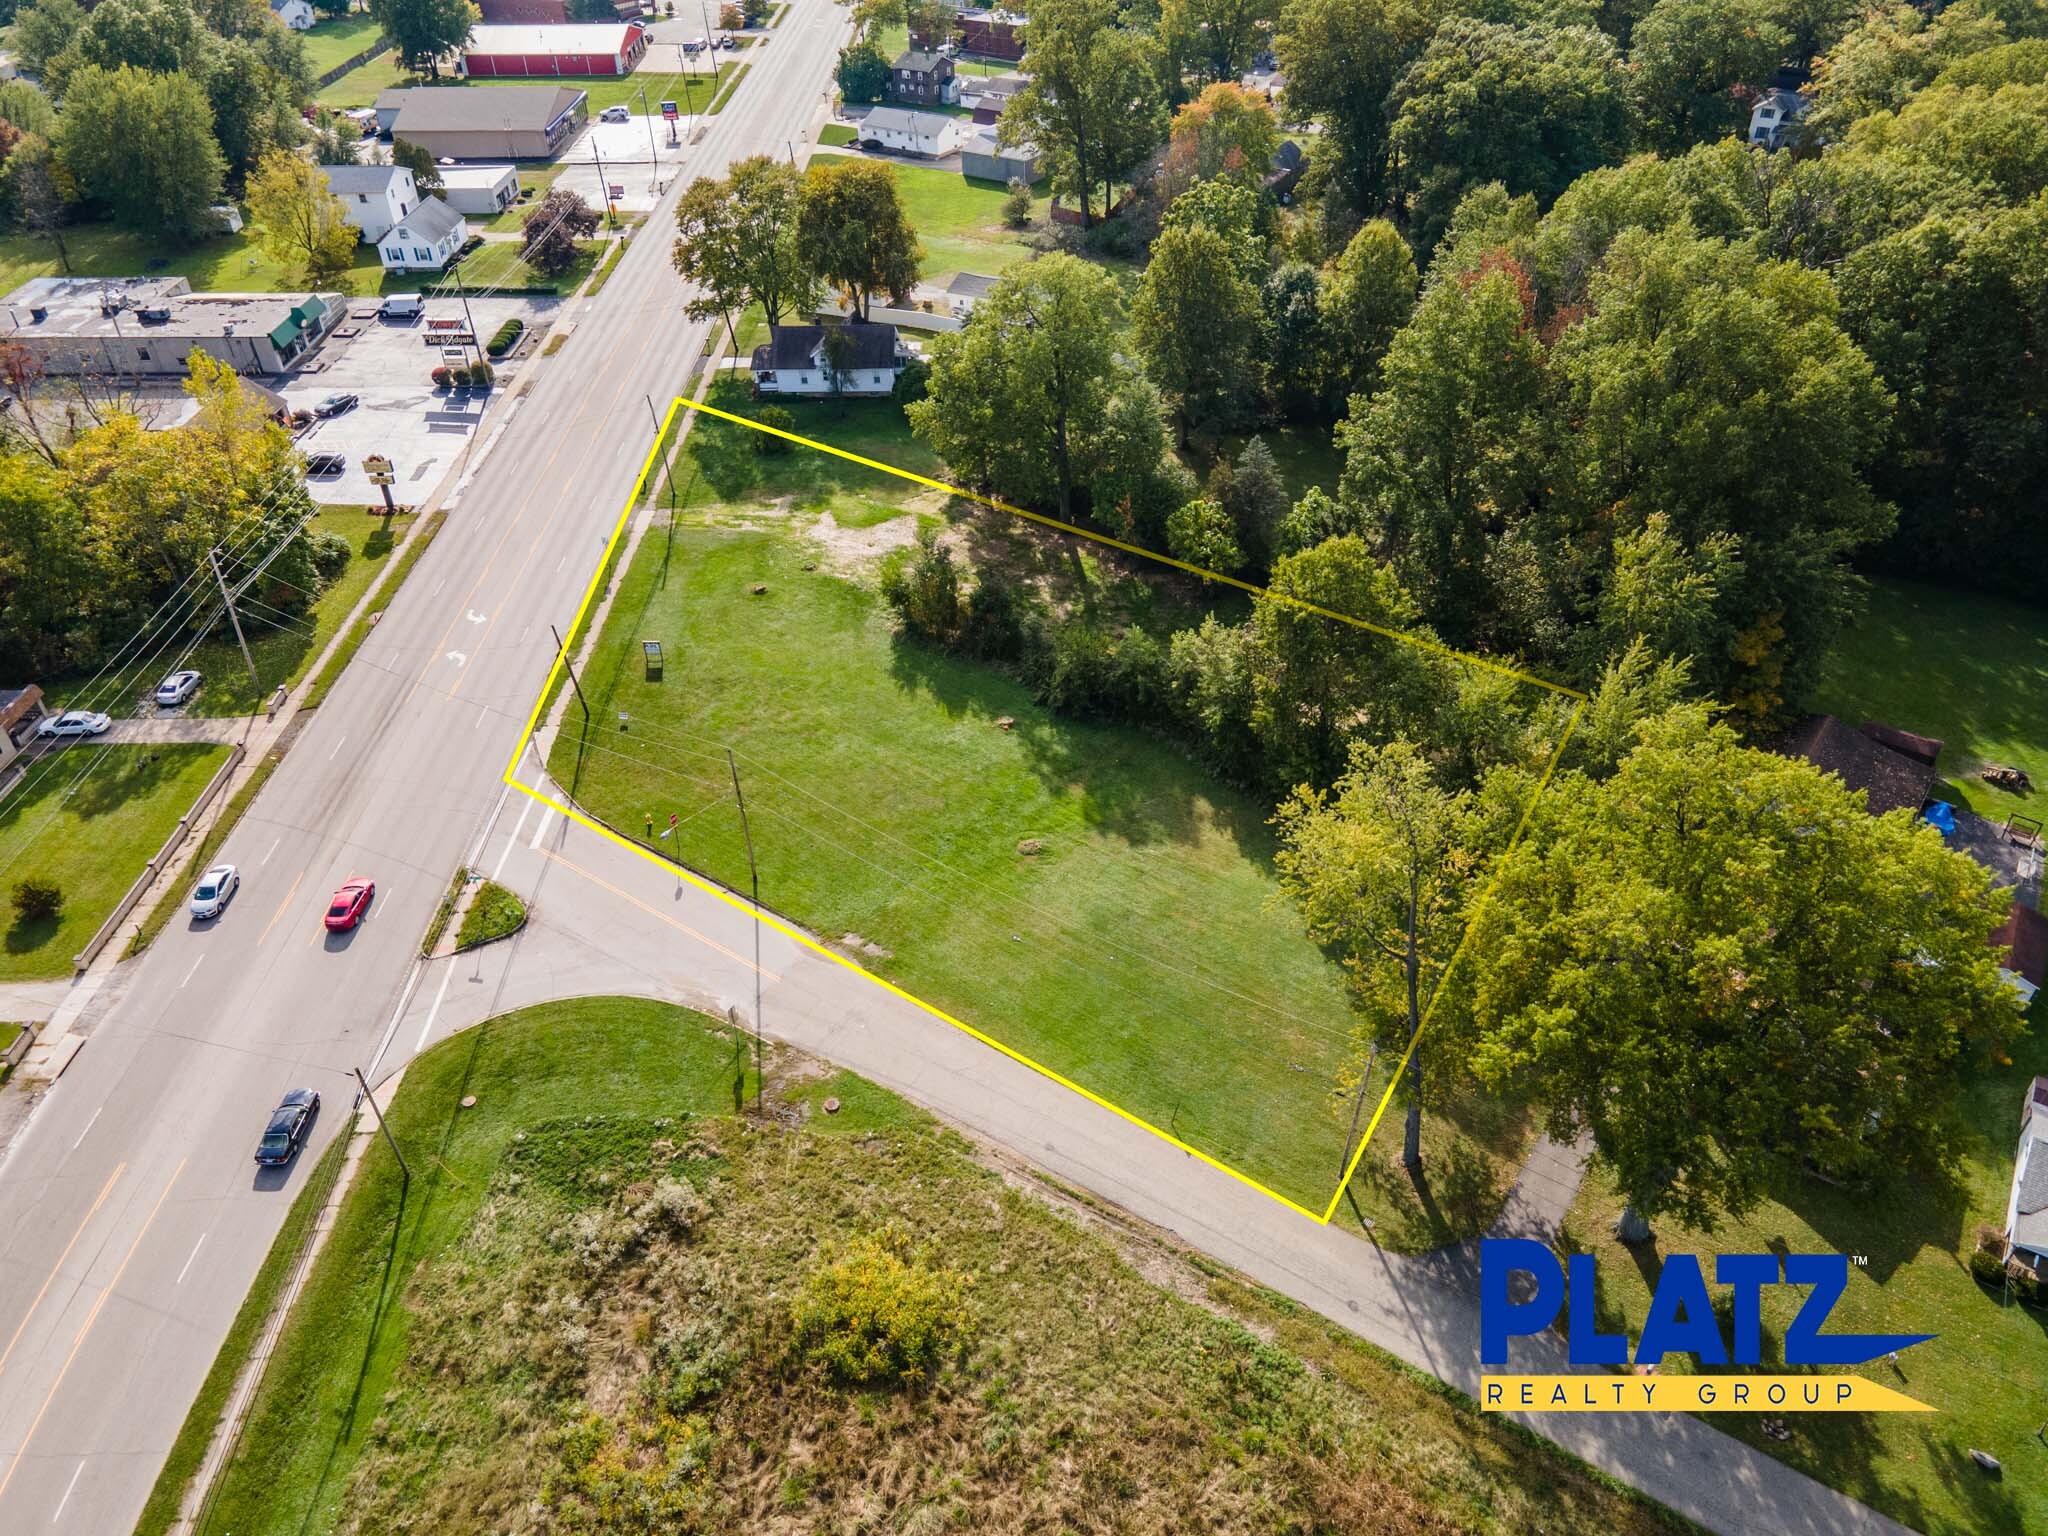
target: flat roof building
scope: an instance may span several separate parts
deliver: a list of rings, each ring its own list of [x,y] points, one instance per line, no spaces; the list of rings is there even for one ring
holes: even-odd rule
[[[247,374],[280,374],[296,367],[347,313],[342,295],[193,293],[184,277],[112,279],[42,276],[20,286],[0,306],[0,340],[25,349],[47,375],[136,378],[184,376],[190,352],[196,348]]]

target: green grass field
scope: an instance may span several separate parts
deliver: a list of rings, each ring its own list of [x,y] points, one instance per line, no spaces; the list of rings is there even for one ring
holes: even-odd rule
[[[372,46],[382,33],[381,25],[366,12],[355,12],[346,17],[323,21],[300,35],[308,64],[316,78]]]
[[[1974,810],[1998,820],[2015,811],[2048,820],[2048,611],[2001,597],[1884,577],[1873,580],[1866,611],[1837,647],[1810,706],[1855,723],[1868,718],[1946,741],[1938,772]],[[1989,787],[1975,773],[1990,762],[2016,766],[2028,772],[2037,787],[2031,796],[2016,796]]]
[[[1004,1181],[922,1113],[854,1076],[775,1054],[766,1093],[784,1123],[735,1119],[735,1043],[699,1016],[648,1001],[594,998],[514,1013],[437,1046],[410,1065],[387,1118],[417,1170],[408,1189],[384,1145],[373,1143],[261,1383],[240,1447],[201,1536],[404,1530],[425,1536],[505,1529],[676,1531],[842,1530],[846,1510],[862,1510],[861,1530],[1091,1530],[1106,1499],[1129,1530],[1181,1529],[1268,1530],[1278,1509],[1314,1512],[1316,1529],[1504,1533],[1573,1529],[1642,1536],[1680,1526],[1556,1451],[1290,1304],[1138,1239],[1128,1250]],[[899,1231],[916,1264],[953,1267],[971,1278],[966,1330],[923,1390],[884,1383],[842,1388],[793,1336],[792,1306],[843,1239]],[[177,1486],[166,1478],[150,1509],[174,1509]],[[179,1443],[203,1446],[203,1419]]]
[[[631,716],[630,732],[561,736],[550,768],[581,802],[618,827],[680,816],[679,857],[725,882],[743,883],[747,865],[723,770],[726,746],[739,754],[768,903],[852,950],[862,963],[1187,1142],[1319,1212],[1336,1184],[1349,1105],[1340,1093],[1352,1019],[1341,980],[1276,893],[1265,807],[1214,782],[1175,745],[1138,729],[1052,716],[1004,673],[896,640],[873,584],[872,554],[909,536],[916,515],[938,517],[947,499],[809,449],[763,460],[745,429],[698,420],[678,456],[674,493],[684,515],[672,543],[657,529],[624,576],[582,686],[597,717]],[[1164,631],[1232,601],[1105,567],[1096,550],[1025,538],[1012,521],[996,514],[959,528],[977,559],[1001,561],[1028,584],[1058,583],[1063,601]],[[797,406],[797,430],[917,472],[938,470],[892,405]],[[1390,1226],[1388,1242],[1414,1248],[1482,1223],[1504,1169],[1492,1167],[1441,1227]],[[1360,1184],[1359,1201],[1378,1220],[1396,1212],[1401,1192]],[[651,638],[667,649],[666,682],[644,680],[639,645]],[[1512,1153],[1523,1129],[1497,1121],[1465,1127]]]
[[[942,283],[961,271],[995,274],[1033,255],[1024,238],[1028,230],[1013,230],[1003,223],[1001,212],[1009,190],[992,183],[969,180],[958,173],[933,168],[897,165],[895,170],[906,213],[926,251],[920,274],[927,280]],[[1047,216],[1044,183],[1034,193],[1034,223],[1042,223]]]
[[[252,229],[179,247],[104,224],[84,224],[64,231],[70,273],[85,277],[185,276],[198,291],[311,292],[299,268],[282,266],[260,246]],[[31,234],[0,236],[0,283],[7,292],[33,277],[62,275],[67,271],[52,241]],[[339,285],[354,293],[376,293],[387,285],[375,248],[359,244],[353,265]],[[396,291],[403,291],[406,280],[416,289],[417,279],[399,280]]]
[[[164,842],[228,754],[225,746],[201,745],[100,747],[74,744],[32,766],[25,781],[0,801],[0,889],[10,898],[0,917],[7,926],[0,944],[0,981],[44,980],[70,975],[75,957]],[[64,907],[55,920],[22,923],[10,903],[15,884],[29,876],[57,883],[64,895]]]
[[[578,242],[579,257],[565,272],[551,277],[529,266],[520,256],[521,246],[516,242],[488,242],[475,249],[460,265],[461,280],[471,297],[483,296],[492,290],[570,293],[585,279],[603,253],[605,241],[595,239]]]
[[[2037,1006],[2019,1064],[1968,1076],[1959,1131],[1961,1170],[1952,1184],[1918,1180],[1859,1193],[1803,1178],[1789,1181],[1755,1212],[1708,1235],[1659,1221],[1654,1259],[1638,1258],[1609,1235],[1622,1203],[1609,1181],[1590,1176],[1567,1223],[1573,1241],[1598,1255],[1603,1323],[1639,1331],[1655,1266],[1668,1253],[1842,1252],[1864,1256],[1851,1266],[1849,1288],[1828,1323],[1829,1332],[1935,1333],[1937,1337],[1902,1353],[1897,1369],[1878,1361],[1860,1373],[1933,1406],[1935,1414],[1787,1414],[1788,1442],[1763,1437],[1751,1415],[1718,1414],[1715,1425],[1919,1530],[1942,1536],[2011,1536],[2048,1529],[2048,1448],[2036,1434],[2047,1414],[2037,1385],[2048,1378],[2048,1313],[2002,1303],[1974,1281],[1966,1266],[1981,1224],[2002,1227],[2023,1095],[2032,1076],[2048,1071],[2048,1008]],[[1801,1294],[1779,1286],[1764,1293],[1765,1357],[1768,1369]],[[1967,1459],[1971,1447],[1984,1449],[2004,1463],[2004,1477],[1989,1480]]]
[[[253,682],[231,632],[211,636],[195,649],[185,664],[203,673],[205,685],[183,709],[185,714],[221,717],[251,714],[261,709],[265,697],[280,684],[292,686],[303,676],[379,571],[412,520],[410,514],[389,518],[365,508],[328,506],[318,513],[311,530],[341,534],[354,552],[339,576],[318,594],[308,611],[293,618],[250,604],[243,620],[259,681]],[[86,706],[116,714],[151,713],[150,696],[170,664],[155,657],[147,665],[116,680],[93,682],[95,672],[68,674],[43,685],[51,708]]]
[[[533,203],[543,197],[567,167],[557,164],[533,168],[521,168],[517,176],[523,200],[488,220],[471,220],[472,232],[521,233],[525,217],[531,212]]]

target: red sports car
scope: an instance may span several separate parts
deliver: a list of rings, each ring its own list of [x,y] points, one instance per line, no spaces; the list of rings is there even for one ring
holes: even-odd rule
[[[325,926],[329,931],[342,932],[354,929],[362,920],[374,896],[375,888],[373,880],[354,878],[344,884],[335,894],[325,916]]]

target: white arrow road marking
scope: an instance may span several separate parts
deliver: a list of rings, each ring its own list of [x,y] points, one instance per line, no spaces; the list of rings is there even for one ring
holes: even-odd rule
[[[452,650],[446,653],[446,658],[458,666],[466,665],[466,653]]]
[[[473,609],[466,611],[466,620],[473,624],[486,623],[488,616]]]

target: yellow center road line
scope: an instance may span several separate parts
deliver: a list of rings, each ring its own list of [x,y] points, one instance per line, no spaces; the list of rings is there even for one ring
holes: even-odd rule
[[[0,1499],[4,1496],[13,1476],[25,1459],[32,1440],[106,1302],[110,1298],[187,1162],[181,1159],[113,1276],[94,1303],[51,1387],[15,1454],[4,1477],[0,1477]]]
[[[750,959],[732,950],[558,854],[545,849],[538,849],[541,855],[582,878],[750,970],[758,969]],[[758,968],[761,977],[770,981],[781,981],[780,974],[765,968]]]
[[[282,901],[257,941],[258,946],[265,942],[273,928],[289,907],[304,876],[303,869],[295,878]]]
[[[46,1278],[10,1340],[5,1351],[0,1353],[0,1374],[4,1374],[6,1365],[22,1335],[87,1226],[104,1203],[127,1167],[125,1161],[117,1166],[80,1223]]]

